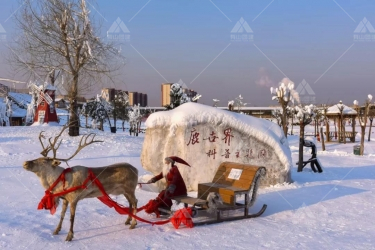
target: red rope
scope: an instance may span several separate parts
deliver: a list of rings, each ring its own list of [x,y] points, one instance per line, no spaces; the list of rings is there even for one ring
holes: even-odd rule
[[[49,209],[51,214],[54,214],[56,211],[57,205],[54,201],[54,198],[64,195],[68,193],[73,192],[79,189],[87,189],[87,184],[91,179],[91,182],[95,184],[99,189],[103,195],[103,196],[97,198],[106,205],[111,208],[113,207],[119,214],[123,214],[128,215],[142,222],[154,225],[162,225],[170,222],[170,219],[162,221],[158,221],[154,222],[146,220],[134,214],[131,214],[131,209],[123,206],[114,201],[105,191],[104,187],[91,170],[92,169],[88,169],[88,176],[85,180],[83,184],[79,186],[69,188],[69,189],[65,190],[64,185],[65,187],[65,174],[71,171],[71,168],[66,168],[60,175],[52,185],[45,191],[45,195],[41,200],[38,206],[38,209]],[[64,191],[56,193],[52,193],[52,191],[55,187],[61,180],[63,183],[63,189]],[[139,212],[143,210],[147,207],[143,206],[137,210]]]

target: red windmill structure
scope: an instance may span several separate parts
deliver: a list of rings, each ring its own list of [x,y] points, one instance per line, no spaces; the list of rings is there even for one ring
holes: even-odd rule
[[[30,88],[35,91],[38,95],[37,105],[34,117],[34,122],[38,122],[40,124],[54,122],[58,122],[57,115],[55,107],[55,94],[56,88],[50,84],[38,86],[34,84],[30,84]]]

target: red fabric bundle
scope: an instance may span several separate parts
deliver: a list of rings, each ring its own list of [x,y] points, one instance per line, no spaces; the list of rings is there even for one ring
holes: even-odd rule
[[[179,210],[175,212],[173,216],[170,220],[171,220],[171,222],[176,229],[178,229],[181,223],[182,223],[187,226],[185,227],[192,228],[194,225],[192,219],[192,210],[189,206],[189,208],[184,208]]]

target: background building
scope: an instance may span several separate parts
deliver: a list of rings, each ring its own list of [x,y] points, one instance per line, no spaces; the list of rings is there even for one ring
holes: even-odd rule
[[[129,99],[129,105],[131,106],[138,105],[138,104],[142,107],[146,107],[148,103],[148,99],[147,94],[145,94],[137,92],[130,92],[128,93]]]
[[[163,83],[161,86],[161,106],[169,105],[171,102],[170,96],[170,92],[171,86],[173,83]]]
[[[119,92],[124,92],[128,95],[129,99],[129,105],[131,106],[140,104],[139,105],[142,107],[146,107],[148,103],[148,99],[147,94],[136,92],[131,92],[120,90],[119,90],[112,88],[104,88],[102,89],[103,93],[103,97],[105,98],[107,102],[111,102],[115,99],[115,95],[117,95],[121,93]]]

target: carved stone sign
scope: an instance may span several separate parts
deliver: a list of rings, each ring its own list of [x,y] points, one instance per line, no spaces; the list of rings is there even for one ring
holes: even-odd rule
[[[244,115],[239,117],[250,124],[237,122],[239,115],[231,112],[198,104],[184,104],[189,119],[194,116],[194,108],[198,105],[211,112],[217,112],[215,122],[182,122],[178,125],[172,124],[158,124],[159,115],[163,117],[170,114],[173,119],[175,110],[179,110],[178,119],[182,113],[180,107],[174,110],[154,113],[147,120],[147,127],[141,157],[143,167],[154,174],[161,173],[163,166],[163,159],[168,156],[179,156],[190,164],[191,168],[177,164],[189,191],[196,191],[199,183],[211,182],[218,167],[222,162],[227,161],[242,163],[266,167],[267,171],[266,177],[261,180],[261,186],[268,186],[286,182],[290,182],[291,153],[286,140],[281,130],[277,125],[268,121]],[[234,172],[231,176],[235,181],[239,173]],[[195,116],[202,116],[202,112],[197,109]],[[205,117],[201,120],[211,120]],[[220,120],[216,118],[223,116]]]

